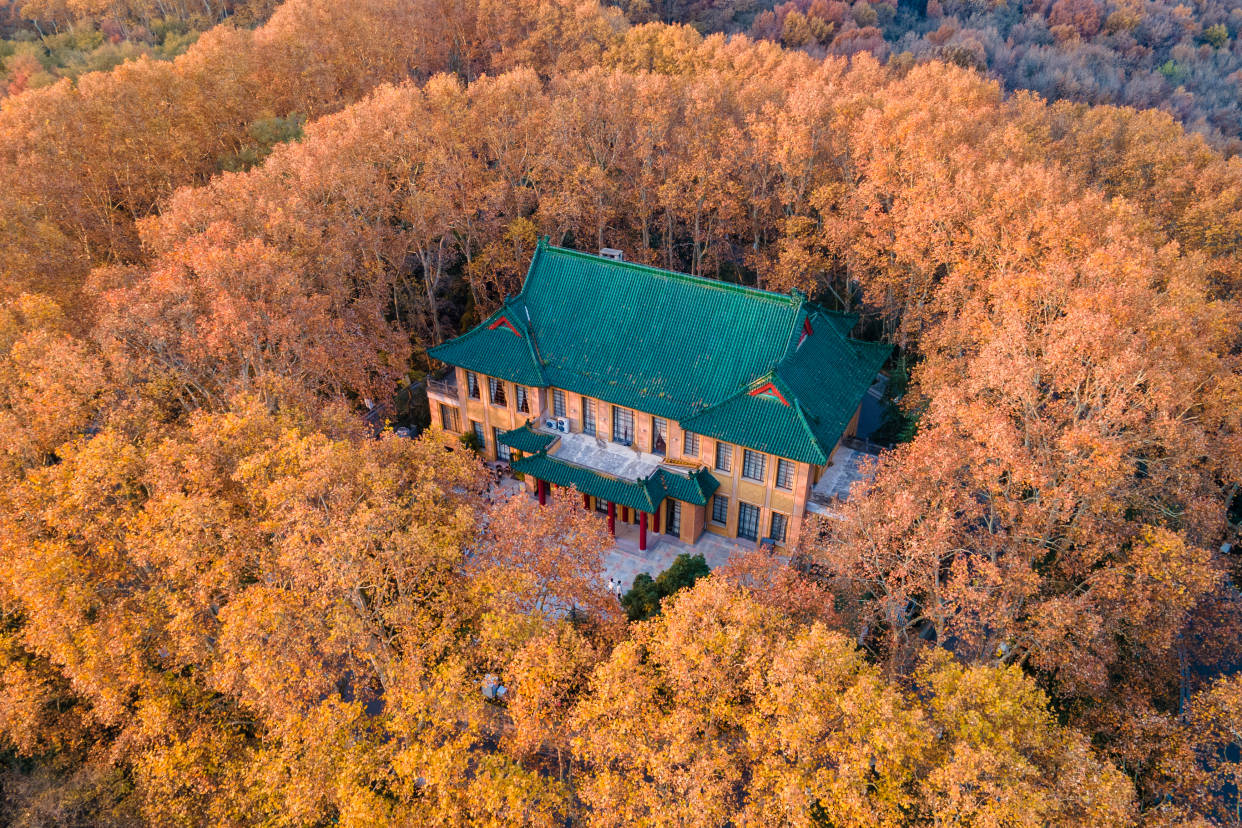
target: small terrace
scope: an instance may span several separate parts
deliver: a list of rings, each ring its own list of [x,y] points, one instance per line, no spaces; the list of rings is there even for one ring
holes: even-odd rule
[[[428,392],[454,400],[458,399],[458,389],[456,375],[456,371],[450,371],[442,377],[438,378],[427,377],[426,381],[426,385]]]
[[[665,459],[656,455],[644,453],[623,445],[582,433],[563,433],[537,425],[536,430],[559,438],[559,443],[550,452],[556,459],[626,480],[635,481],[649,478],[658,468]]]
[[[832,464],[826,468],[818,483],[814,486],[806,506],[808,512],[835,517],[835,508],[847,500],[853,487],[857,484],[871,479],[875,457],[879,449],[868,442],[854,440],[842,444],[833,455]]]

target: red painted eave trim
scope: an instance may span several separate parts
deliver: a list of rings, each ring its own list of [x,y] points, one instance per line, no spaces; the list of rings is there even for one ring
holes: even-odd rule
[[[750,392],[750,396],[770,395],[775,397],[783,404],[788,406],[789,402],[781,393],[771,381]]]
[[[501,316],[488,326],[488,330],[493,330],[503,325],[507,327],[512,333],[520,338],[523,336],[506,316]]]

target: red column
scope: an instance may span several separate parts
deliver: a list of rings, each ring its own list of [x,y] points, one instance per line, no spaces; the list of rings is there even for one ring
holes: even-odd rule
[[[615,537],[615,524],[616,510],[615,503],[609,502],[608,505],[607,520],[608,530],[611,536]]]
[[[538,494],[538,501],[541,506],[546,505],[547,482],[538,479],[536,482]]]
[[[584,492],[582,496],[583,498],[583,508],[589,511],[590,507],[590,496]]]
[[[622,522],[627,524],[630,522],[629,511],[629,507],[622,507]]]
[[[652,514],[652,531],[657,534],[659,534],[661,530],[660,528],[661,524],[661,511],[658,505],[656,509]]]
[[[639,551],[645,551],[647,547],[647,512],[639,512]]]

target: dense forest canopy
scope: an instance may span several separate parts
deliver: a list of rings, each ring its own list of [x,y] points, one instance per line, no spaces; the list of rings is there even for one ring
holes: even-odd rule
[[[852,55],[863,51],[901,63],[936,59],[978,69],[1002,81],[1007,88],[1033,90],[1050,99],[1162,109],[1235,152],[1242,132],[1242,48],[1237,44],[1242,25],[1242,5],[1232,1],[1202,0],[1189,4],[1164,0],[892,0],[778,0],[764,3],[753,0],[618,0],[632,21],[687,22],[701,31],[742,31],[816,54]]]
[[[631,23],[689,24],[702,34],[743,32],[818,56],[867,53],[899,63],[939,60],[979,70],[1001,81],[1007,90],[1033,90],[1048,99],[1162,109],[1233,153],[1242,139],[1242,4],[1228,0],[1199,0],[1190,4],[1165,0],[1010,0],[983,3],[952,0],[681,0],[617,0]],[[140,55],[166,60],[182,53],[201,32],[222,21],[251,27],[269,18],[275,0],[223,0],[217,3],[151,0],[100,3],[87,0],[7,0],[0,5],[0,56],[0,96],[49,84],[57,78],[110,67]]]
[[[1008,94],[999,82],[941,53],[917,63],[699,31],[583,0],[289,0],[238,25],[241,3],[184,23],[201,34],[183,49],[13,92],[0,107],[0,701],[5,821],[15,824],[726,824],[1239,824],[1242,616],[1228,507],[1242,480],[1242,162],[1165,112]],[[477,321],[517,288],[538,236],[587,250],[616,246],[638,261],[811,297],[864,315],[859,332],[897,344],[911,439],[880,457],[873,485],[805,536],[792,563],[747,554],[663,600],[655,617],[629,624],[601,581],[608,535],[572,495],[490,504],[479,458],[435,428],[417,440],[373,435],[359,417],[363,399],[388,400],[427,372],[426,349]],[[501,703],[479,692],[492,675],[512,690]]]

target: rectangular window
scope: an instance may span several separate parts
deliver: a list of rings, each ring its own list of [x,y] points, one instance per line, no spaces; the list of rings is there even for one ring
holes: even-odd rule
[[[652,453],[661,456],[665,456],[667,452],[667,438],[668,424],[666,419],[658,417],[653,417],[652,449]]]
[[[766,466],[766,457],[761,453],[747,449],[743,449],[743,462],[742,477],[752,480],[763,482],[765,478]]]
[[[613,405],[612,441],[628,446],[633,444],[634,436],[634,414],[632,410]]]
[[[727,525],[729,501],[727,496],[717,494],[713,497],[712,504],[712,522],[722,526]]]
[[[486,443],[484,427],[482,423],[477,421],[471,421],[472,429],[475,436],[478,442],[480,450],[486,450]]]
[[[477,375],[472,372],[466,372],[469,399],[480,399],[480,389]]]
[[[503,406],[507,405],[505,391],[504,382],[493,377],[488,377],[490,399],[493,405]]]
[[[776,472],[776,487],[781,489],[792,490],[794,484],[795,466],[793,462],[778,457]]]
[[[597,432],[596,426],[595,409],[595,404],[593,400],[583,396],[582,401],[583,418],[582,427],[583,433],[590,435],[595,436]]]
[[[758,534],[760,511],[759,507],[739,501],[739,517],[737,531],[738,538],[754,541],[758,539]]]
[[[769,536],[778,543],[784,544],[786,540],[787,525],[788,519],[786,515],[774,511],[771,516],[771,530]]]
[[[680,530],[681,508],[680,501],[670,498],[667,499],[667,534],[676,536],[680,534]]]
[[[515,385],[515,399],[518,412],[529,413],[529,401],[527,388],[521,385]]]
[[[715,467],[717,471],[727,472],[731,471],[731,463],[733,452],[733,445],[722,442],[717,442],[716,446]]]
[[[441,421],[442,427],[446,430],[455,432],[459,430],[458,426],[457,409],[444,404],[440,404]]]
[[[553,416],[558,417],[566,417],[566,397],[564,391],[557,389],[553,389],[552,393],[553,399]]]
[[[511,455],[510,447],[501,443],[500,439],[501,429],[493,426],[493,438],[495,442],[498,459],[504,462],[509,462]]]
[[[696,433],[684,432],[684,441],[683,456],[687,457],[698,458],[700,449],[699,437]]]

